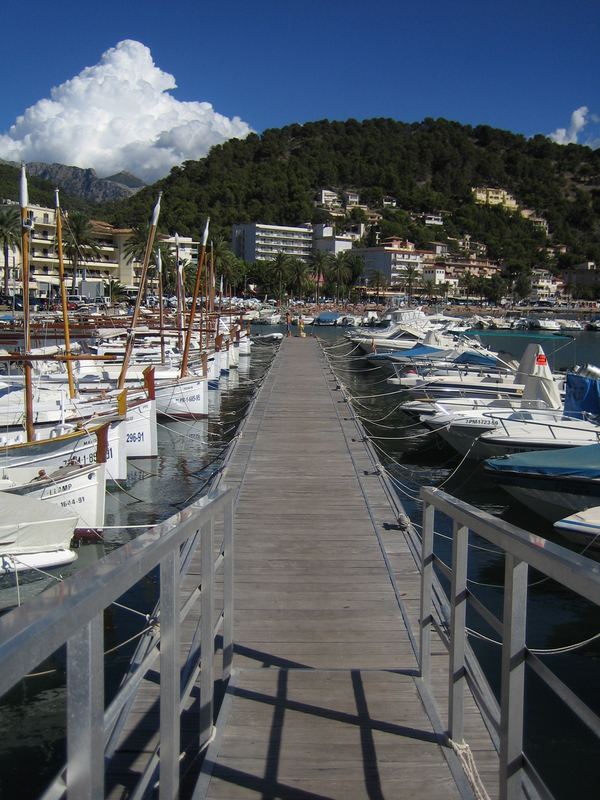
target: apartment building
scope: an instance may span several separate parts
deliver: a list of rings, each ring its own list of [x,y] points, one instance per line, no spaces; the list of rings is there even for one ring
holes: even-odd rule
[[[318,205],[330,209],[337,209],[341,208],[341,202],[340,195],[335,191],[323,188],[319,192],[317,202]]]
[[[343,192],[343,196],[344,204],[347,209],[354,207],[360,206],[360,196],[357,190],[348,189]]]
[[[94,298],[105,296],[108,281],[117,281],[127,288],[134,289],[139,286],[142,264],[127,257],[125,250],[127,241],[131,238],[133,231],[129,228],[118,228],[104,221],[91,219],[90,225],[97,252],[92,255],[81,250],[76,283],[78,293]],[[29,208],[33,225],[30,236],[30,275],[29,292],[43,298],[57,297],[60,290],[59,267],[56,233],[56,209],[31,204]],[[13,248],[9,253],[9,292],[16,295],[22,293],[21,274],[21,257],[19,248]],[[181,260],[193,260],[195,254],[197,259],[197,244],[188,238],[180,238]],[[70,289],[72,279],[72,266],[64,247],[63,249],[65,272]],[[63,221],[63,239],[66,240],[69,226],[68,213]],[[166,240],[175,249],[175,238]],[[149,276],[156,282],[156,276]]]
[[[423,266],[422,274],[423,282],[430,281],[435,285],[443,284],[446,280],[446,268],[444,264],[434,264],[434,265]]]
[[[547,236],[549,235],[549,226],[547,221],[533,210],[524,208],[520,210],[521,216],[541,231]]]
[[[487,246],[483,243],[473,240],[469,234],[466,234],[461,238],[448,237],[448,241],[453,243],[464,253],[470,256],[471,255],[481,256],[485,257],[487,253]]]
[[[360,256],[364,263],[364,275],[368,276],[372,271],[377,271],[383,274],[390,285],[401,285],[406,282],[407,275],[414,275],[418,280],[422,278],[423,265],[433,260],[434,252],[415,249],[415,245],[409,241],[395,238],[385,239],[379,246],[367,248],[356,248],[353,252]]]
[[[97,220],[89,220],[98,253],[93,256],[86,256],[85,250],[81,253],[77,283],[85,282],[85,293],[94,297],[104,296],[104,285],[111,280],[116,280],[127,285],[133,285],[123,280],[123,269],[126,262],[123,252],[123,246],[132,233],[130,229],[117,229],[108,223]],[[56,209],[32,205],[30,209],[33,225],[30,237],[30,278],[29,291],[41,297],[57,296],[60,289],[59,264],[56,235]],[[15,294],[21,292],[21,260],[19,252],[13,260],[13,267],[9,280],[9,289]],[[64,252],[65,271],[70,280],[71,273],[71,265]],[[68,230],[68,214],[63,223],[63,234]]]
[[[313,230],[313,250],[319,251],[336,255],[341,252],[351,250],[355,241],[361,236],[357,233],[347,232],[337,234],[333,226],[325,224],[316,224]]]
[[[298,227],[251,223],[234,225],[232,229],[232,250],[237,256],[250,263],[263,260],[272,260],[280,253],[299,258],[305,262],[309,262],[313,249],[313,230],[312,225],[308,224]]]
[[[502,272],[502,267],[497,262],[472,255],[470,258],[448,257],[445,262],[446,272],[446,278],[456,278],[461,279],[468,271],[473,277],[490,278]]]
[[[562,280],[545,269],[539,268],[532,270],[531,279],[531,291],[530,298],[534,301],[547,300],[563,293],[564,284]]]
[[[518,204],[515,198],[507,191],[501,188],[484,186],[480,187],[473,187],[472,192],[475,202],[478,203],[493,206],[500,206],[510,211],[516,211],[518,208]]]

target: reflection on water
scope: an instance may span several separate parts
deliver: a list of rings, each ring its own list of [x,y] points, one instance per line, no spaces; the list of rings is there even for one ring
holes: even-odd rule
[[[201,420],[159,419],[158,435],[159,455],[154,459],[135,459],[128,462],[127,482],[107,489],[105,534],[102,541],[81,544],[76,562],[51,575],[24,573],[18,577],[21,602],[36,595],[49,585],[94,563],[105,554],[138,536],[149,526],[166,519],[209,489],[211,479],[220,468],[225,450],[233,437],[256,387],[272,359],[275,349],[264,345],[254,349],[251,358],[241,357],[239,368],[221,377],[218,389],[209,391],[209,417]],[[65,702],[64,679],[64,653],[60,652],[39,667],[40,676],[26,678],[1,701],[0,709],[0,797],[37,797],[64,761]],[[137,643],[136,637],[147,623],[142,615],[153,610],[158,594],[157,574],[149,574],[119,601],[125,608],[113,606],[105,613],[105,652],[114,650],[105,660],[107,703],[113,696]],[[14,576],[0,577],[0,601],[11,607],[18,602]]]

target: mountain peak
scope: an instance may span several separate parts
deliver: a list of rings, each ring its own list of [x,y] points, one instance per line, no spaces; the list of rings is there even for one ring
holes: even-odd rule
[[[131,196],[145,184],[130,173],[122,172],[107,178],[99,178],[95,170],[91,168],[82,168],[54,163],[50,164],[38,162],[27,163],[28,174],[38,176],[54,184],[64,191],[95,203],[123,199]]]

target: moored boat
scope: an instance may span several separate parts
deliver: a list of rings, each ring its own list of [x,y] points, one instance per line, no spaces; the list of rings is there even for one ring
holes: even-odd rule
[[[77,521],[77,515],[71,511],[49,505],[39,500],[0,492],[0,510],[3,520],[0,524],[0,574],[32,569],[45,569],[70,563],[76,558],[76,552],[69,548]]]
[[[488,459],[483,466],[492,479],[520,502],[538,514],[552,522],[574,513],[600,504],[600,443],[549,451],[532,451]]]

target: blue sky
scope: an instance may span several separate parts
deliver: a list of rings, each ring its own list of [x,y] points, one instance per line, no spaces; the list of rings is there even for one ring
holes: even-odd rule
[[[23,156],[27,161],[49,153],[49,143],[29,151],[23,146],[26,136],[39,135],[45,114],[57,115],[39,102],[87,68],[98,64],[104,53],[126,39],[146,46],[158,71],[173,76],[176,87],[154,89],[180,102],[209,103],[210,107],[166,107],[158,128],[182,110],[193,135],[174,121],[178,134],[168,137],[169,153],[189,155],[182,140],[191,138],[198,149],[250,128],[259,132],[293,122],[385,116],[408,122],[439,116],[469,124],[485,124],[529,135],[564,130],[563,141],[600,144],[600,7],[597,0],[574,0],[568,5],[547,0],[510,0],[500,5],[470,1],[413,3],[369,0],[306,0],[298,5],[268,0],[252,2],[144,1],[87,3],[57,0],[52,4],[35,0],[25,5],[2,3],[2,102],[0,106],[0,157]],[[83,89],[67,85],[68,102],[95,105],[92,83],[100,77],[92,75]],[[21,130],[11,134],[23,140],[14,148],[4,135],[28,107],[36,107]],[[66,104],[59,127],[47,128],[56,137],[78,119]],[[110,130],[135,139],[132,119],[116,121]],[[110,137],[76,155],[93,159],[96,150],[110,142]],[[137,153],[136,165],[144,158],[138,140],[129,144]],[[83,129],[73,136],[73,152],[86,134]],[[119,111],[115,107],[101,114],[102,124]],[[155,160],[154,171],[166,169],[167,158]],[[157,104],[150,94],[148,114],[153,115]],[[583,108],[572,129],[571,114]],[[99,122],[86,135],[95,138]],[[134,103],[138,119],[146,113]],[[113,165],[100,159],[98,163],[108,169]],[[198,126],[189,115],[198,112]],[[124,90],[121,102],[130,107]],[[243,124],[227,124],[238,117]],[[215,126],[213,112],[221,116]]]

